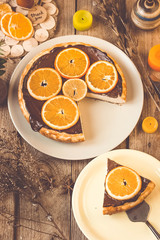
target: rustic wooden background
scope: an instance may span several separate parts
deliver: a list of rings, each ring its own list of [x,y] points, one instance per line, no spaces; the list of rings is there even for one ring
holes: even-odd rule
[[[81,170],[85,167],[89,160],[77,161],[72,161],[60,160],[46,155],[36,150],[26,143],[16,131],[10,118],[6,101],[0,108],[0,139],[1,153],[0,157],[10,157],[18,152],[20,147],[25,152],[24,157],[25,162],[30,155],[35,159],[41,159],[49,162],[52,167],[55,178],[54,189],[52,192],[48,192],[42,196],[43,205],[48,211],[53,218],[65,239],[80,240],[85,240],[86,238],[79,229],[76,223],[72,212],[71,201],[71,197],[72,191],[65,190],[64,187],[70,185],[67,179],[71,180],[74,183]],[[31,203],[17,194],[10,193],[0,205],[0,240],[51,240],[55,239],[53,233],[56,233],[57,229],[54,229],[52,222],[49,222],[47,218],[47,212],[37,205]],[[79,34],[89,35],[101,38],[116,44],[116,38],[107,25],[107,23],[94,14],[94,0],[55,0],[59,9],[58,24],[55,37],[64,35]],[[160,137],[159,130],[153,134],[147,134],[143,132],[141,128],[142,120],[147,116],[155,116],[160,124],[160,116],[159,111],[148,91],[144,87],[144,106],[141,116],[137,125],[128,138],[116,148],[118,149],[127,148],[139,150],[149,154],[160,160],[160,146],[159,148]],[[141,57],[146,70],[149,70],[147,64],[147,57],[149,49],[154,45],[160,43],[160,27],[150,31],[144,31],[135,27],[130,18],[131,9],[135,0],[119,0],[119,13],[125,20],[131,32],[137,40],[137,44],[138,52]],[[93,13],[94,22],[92,27],[89,31],[81,32],[75,31],[72,24],[72,16],[78,9],[86,9]],[[8,60],[6,67],[6,72],[3,78],[8,84],[12,73],[18,61]],[[153,96],[158,99],[151,85]],[[147,81],[142,74],[143,82]],[[137,65],[135,55],[133,59]]]

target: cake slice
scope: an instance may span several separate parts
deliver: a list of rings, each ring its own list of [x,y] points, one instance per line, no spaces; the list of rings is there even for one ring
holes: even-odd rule
[[[106,214],[111,215],[119,212],[128,210],[136,206],[142,202],[152,191],[154,189],[155,185],[152,181],[142,176],[141,176],[133,170],[127,167],[121,165],[112,160],[108,159],[107,164],[107,174],[105,178],[105,188],[103,206],[103,212],[104,216]]]

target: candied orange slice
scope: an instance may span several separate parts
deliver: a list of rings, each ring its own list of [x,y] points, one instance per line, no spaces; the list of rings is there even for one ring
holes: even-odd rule
[[[120,166],[113,169],[107,174],[105,182],[105,187],[106,191],[112,198],[120,200],[125,200],[129,199],[133,197],[140,191],[142,183],[141,177],[133,170],[127,167]]]
[[[77,48],[69,48],[62,50],[57,56],[54,63],[55,67],[55,69],[59,72],[61,76],[68,79],[71,78],[81,78],[86,72],[89,66],[90,62],[89,58],[87,54],[81,50]]]
[[[12,9],[9,4],[5,3],[4,4],[0,4],[0,21],[2,17],[5,13],[9,12],[12,12]]]
[[[62,81],[61,77],[57,71],[55,69],[51,68],[41,68],[32,72],[32,73],[29,77],[28,81],[27,82],[27,88],[30,95],[34,98],[38,100],[46,100],[56,95],[60,92],[62,85]]]
[[[57,130],[62,130],[67,129],[75,125],[77,122],[80,116],[79,109],[75,101],[74,101],[70,98],[62,95],[58,95],[46,101],[43,106],[41,111],[41,115],[44,122],[50,127]]]
[[[87,93],[87,86],[84,80],[80,79],[68,79],[63,85],[62,90],[64,95],[72,98],[73,100],[78,101],[82,100],[86,95]]]
[[[33,26],[29,18],[20,13],[14,13],[10,18],[9,22],[8,27],[9,32],[12,38],[16,40],[24,40],[30,38],[33,34]]]
[[[115,67],[112,63],[105,61],[97,61],[90,66],[85,76],[85,79],[89,89],[94,92],[97,93],[105,93],[111,91],[116,85],[118,81],[118,75],[117,71]]]
[[[9,22],[10,18],[13,14],[12,12],[7,12],[9,13],[5,13],[1,19],[1,29],[4,34],[10,37],[10,35],[8,27]]]

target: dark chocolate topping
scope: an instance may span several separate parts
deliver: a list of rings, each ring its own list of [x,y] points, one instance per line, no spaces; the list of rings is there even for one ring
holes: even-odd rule
[[[43,121],[41,117],[41,109],[45,101],[42,101],[34,99],[29,93],[27,89],[27,81],[30,75],[34,70],[47,67],[54,68],[54,62],[56,57],[59,52],[66,48],[66,47],[55,47],[48,53],[38,58],[33,64],[24,78],[22,90],[23,94],[23,97],[25,101],[26,107],[30,115],[30,124],[32,128],[34,131],[38,131],[43,127],[50,129]],[[82,50],[88,55],[90,60],[90,64],[91,64],[99,60],[105,60],[114,64],[114,62],[109,57],[106,53],[94,47],[90,46],[81,45],[79,44],[80,45],[76,45],[72,46],[70,44],[67,48],[71,47],[75,47]],[[122,79],[119,73],[118,74],[119,78],[118,82],[116,86],[112,91],[105,94],[103,94],[115,98],[122,94]],[[80,120],[79,120],[76,125],[62,132],[64,132],[72,134],[78,133],[82,133],[82,129]],[[63,82],[66,81],[63,77]]]
[[[150,181],[150,180],[141,176],[142,184],[141,190],[139,192],[136,196],[130,199],[126,200],[119,200],[113,199],[105,190],[104,196],[104,198],[103,207],[115,206],[114,207],[122,205],[126,203],[127,202],[132,202],[137,200],[140,195],[146,188]],[[108,160],[108,171],[107,173],[111,171],[113,169],[120,166],[123,166],[109,159]]]

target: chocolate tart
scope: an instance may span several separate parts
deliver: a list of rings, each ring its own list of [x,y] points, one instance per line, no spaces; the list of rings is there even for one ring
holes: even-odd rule
[[[133,198],[126,200],[118,200],[111,197],[105,190],[104,195],[103,208],[103,212],[104,216],[106,214],[111,215],[119,212],[126,211],[136,206],[142,202],[152,191],[154,189],[155,185],[152,181],[142,176],[140,176],[142,181],[142,185],[140,190],[137,195],[136,194]],[[112,160],[108,159],[107,164],[107,174],[113,169],[122,165],[119,164]]]
[[[41,117],[41,109],[45,101],[39,101],[31,97],[27,89],[27,81],[31,73],[35,70],[39,68],[43,68],[47,67],[54,68],[54,61],[58,53],[64,49],[68,48],[75,47],[82,50],[88,55],[90,60],[90,64],[91,64],[99,60],[105,60],[110,62],[115,65],[118,73],[118,82],[115,88],[111,91],[107,93],[100,94],[91,92],[88,88],[87,97],[95,98],[104,101],[108,101],[112,103],[116,103],[121,104],[126,101],[126,82],[123,73],[121,69],[114,59],[110,56],[104,51],[94,46],[82,43],[78,43],[74,42],[75,43],[69,43],[59,44],[55,45],[50,48],[43,51],[36,56],[28,63],[23,72],[21,76],[19,84],[18,93],[19,104],[23,114],[27,120],[30,124],[33,130],[39,132],[43,135],[52,139],[65,142],[77,142],[84,141],[85,138],[82,127],[81,119],[72,127],[66,130],[61,131],[52,129],[46,125],[43,121]],[[67,81],[63,77],[62,82]],[[81,79],[85,79],[84,75]]]

